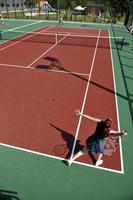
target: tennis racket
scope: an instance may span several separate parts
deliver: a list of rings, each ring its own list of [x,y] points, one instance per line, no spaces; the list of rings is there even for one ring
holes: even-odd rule
[[[113,138],[109,137],[111,138],[106,138],[105,141],[105,148],[103,152],[103,154],[107,156],[111,156],[116,150],[119,142],[119,137],[111,137]]]

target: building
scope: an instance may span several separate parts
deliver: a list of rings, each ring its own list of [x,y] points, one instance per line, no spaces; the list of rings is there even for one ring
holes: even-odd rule
[[[87,6],[88,12],[88,14],[93,16],[98,15],[98,14],[103,12],[104,5],[102,4],[97,3],[93,2],[88,2]]]

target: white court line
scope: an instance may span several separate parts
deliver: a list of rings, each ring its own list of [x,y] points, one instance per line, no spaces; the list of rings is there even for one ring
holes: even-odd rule
[[[18,65],[6,64],[7,63],[2,64],[4,63],[0,63],[0,66],[4,66],[7,67],[5,66],[13,68],[15,67],[16,68],[28,68],[26,66]]]
[[[23,41],[29,38],[34,37],[34,33],[33,35],[28,36],[15,42],[13,42],[13,43],[2,48],[0,50],[1,51],[15,45],[22,42]],[[24,33],[24,34],[17,36],[19,37],[11,38],[11,39],[6,42],[9,42],[11,40],[21,37],[26,35],[28,33]],[[46,31],[44,30],[48,31],[47,30],[53,27],[52,25],[51,27],[49,27],[39,32],[36,32],[36,34],[42,33]],[[35,29],[35,30],[39,30],[37,29],[39,28]],[[2,42],[2,44],[3,44],[3,43]],[[5,43],[4,42],[4,44],[5,44]]]
[[[27,66],[29,69],[31,66],[32,65],[36,62],[43,56],[46,54],[52,49],[56,46],[59,44],[57,43],[59,43],[63,40],[68,36],[71,34],[69,33],[67,34],[61,39],[56,43],[49,48],[42,54],[40,56]]]
[[[75,75],[79,76],[77,75],[82,76],[87,76],[88,78],[89,74],[77,72],[69,71],[71,72],[67,71],[60,70],[56,69],[58,70],[50,69],[38,69],[33,67],[27,68],[27,66],[17,65],[8,64],[4,63],[5,64],[1,63],[0,62],[0,66],[8,67],[13,68],[25,69],[30,70],[34,70],[48,72],[62,73],[66,74]]]
[[[94,66],[96,55],[98,47],[99,39],[101,31],[100,29],[98,35],[95,49],[93,57],[91,66],[89,75],[88,80],[88,82],[86,88],[84,97],[81,110],[81,113],[83,113],[87,97],[89,87],[90,83],[90,78],[91,80],[92,73]],[[82,117],[82,115],[80,115],[79,120],[76,131],[75,138],[73,145],[72,151],[71,154],[70,158],[71,157],[72,157],[74,153],[76,145],[76,143],[78,136],[81,123]]]
[[[115,100],[116,108],[117,118],[118,130],[120,133],[120,124],[119,117],[118,104],[116,92],[117,91],[116,88],[115,76],[114,69],[114,65],[112,51],[111,45],[111,41],[109,38],[110,48],[111,59],[112,63],[111,61],[112,66],[113,78],[114,86],[115,96]],[[121,170],[124,175],[124,168],[123,159],[122,146],[121,137],[119,137],[119,141],[120,151],[121,167]],[[110,33],[108,30],[108,34],[110,37]]]
[[[65,159],[61,157],[55,156],[54,156],[47,154],[31,150],[19,147],[13,146],[14,145],[9,145],[4,143],[0,143],[0,146],[2,146],[13,149],[25,152],[31,153],[37,155],[44,156],[49,158],[56,159],[60,160],[65,161]],[[98,166],[100,167],[96,167],[95,165],[92,165],[84,163],[77,161],[73,161],[73,163],[84,166],[93,168],[101,170],[101,169],[106,171],[118,173],[123,174],[121,171],[119,171],[112,169],[102,167]]]
[[[38,22],[32,22],[32,23],[21,26],[19,26],[15,28],[10,29],[7,31],[11,31],[19,29],[30,26],[40,23],[40,21],[36,21]],[[5,31],[6,31],[6,30],[5,29]]]
[[[38,20],[37,22],[35,22],[21,26],[14,28],[8,30],[8,31],[12,31],[23,28],[34,25],[40,23]],[[0,43],[0,45],[9,41],[11,41],[9,40],[7,41],[3,41],[5,42]],[[7,32],[7,30],[3,30],[2,32]]]

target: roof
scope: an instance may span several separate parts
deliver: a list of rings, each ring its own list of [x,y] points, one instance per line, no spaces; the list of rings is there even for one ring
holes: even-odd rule
[[[73,9],[80,11],[82,10],[82,11],[87,7],[78,6]]]

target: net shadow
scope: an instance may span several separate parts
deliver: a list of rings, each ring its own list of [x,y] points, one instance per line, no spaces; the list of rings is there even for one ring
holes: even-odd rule
[[[123,47],[122,51],[119,51],[117,48],[117,52],[119,60],[121,73],[123,78],[123,82],[125,87],[125,99],[127,100],[130,112],[131,119],[132,121],[132,125],[133,123],[133,109],[132,104],[133,100],[132,99],[132,95],[131,97],[132,93],[131,94],[130,90],[127,78],[125,72],[125,66],[128,67],[132,67],[127,63],[126,62],[126,66],[124,62],[123,64],[123,60],[122,56],[123,56],[122,52],[125,51]],[[131,61],[130,64],[132,61],[132,56],[131,51],[133,50],[131,44],[132,46],[132,41],[133,43],[132,39],[129,38],[131,37],[126,37],[125,39],[127,40],[125,41],[131,45],[127,45],[130,47],[130,54],[127,55],[131,57],[128,57],[128,59],[131,58],[130,61]],[[117,32],[114,31],[116,30],[112,27],[112,32],[114,36],[114,38],[117,33]],[[130,40],[130,44],[129,42]]]

